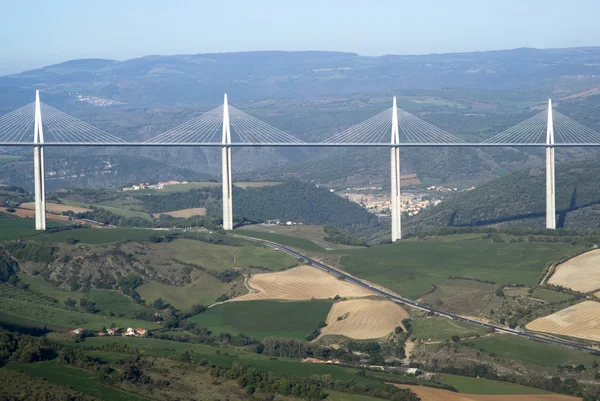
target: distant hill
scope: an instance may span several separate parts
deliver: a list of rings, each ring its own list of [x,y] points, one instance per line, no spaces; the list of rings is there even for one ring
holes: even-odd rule
[[[533,168],[517,172],[487,183],[474,190],[462,193],[453,198],[419,214],[407,220],[406,232],[414,232],[427,228],[439,226],[474,226],[491,225],[512,226],[516,225],[538,228],[545,228],[545,169]],[[556,164],[556,191],[557,227],[562,228],[575,228],[596,229],[600,228],[600,184],[598,180],[600,173],[600,164],[596,161],[578,162]]]
[[[282,97],[308,97],[415,88],[424,89],[439,89],[447,87],[494,89],[538,88],[552,86],[559,79],[571,80],[562,84],[580,85],[583,78],[600,75],[600,47],[560,49],[534,49],[526,48],[510,50],[466,53],[419,55],[389,55],[378,57],[368,57],[350,53],[315,51],[288,52],[274,51],[162,56],[150,56],[122,61],[95,59],[70,61],[0,78],[0,88],[26,88],[43,87],[45,92],[57,95],[72,92],[81,92],[87,95],[107,97],[130,103],[143,104],[161,104],[177,102],[219,102],[224,92],[229,92],[235,99],[242,100]]]

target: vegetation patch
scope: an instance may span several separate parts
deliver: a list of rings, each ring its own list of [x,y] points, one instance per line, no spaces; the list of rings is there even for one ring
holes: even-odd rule
[[[414,338],[426,340],[439,341],[450,339],[454,336],[463,337],[468,337],[487,333],[487,329],[476,325],[455,321],[441,317],[421,317],[412,319],[412,334]]]

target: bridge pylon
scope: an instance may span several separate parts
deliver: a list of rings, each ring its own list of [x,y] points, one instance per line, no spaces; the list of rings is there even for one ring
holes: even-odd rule
[[[556,217],[555,194],[555,165],[554,142],[554,128],[552,106],[551,98],[548,102],[548,107],[546,145],[546,229],[556,229]]]
[[[34,125],[34,144],[38,144],[34,146],[34,188],[35,210],[35,226],[36,230],[46,230],[46,210],[45,187],[45,169],[44,146],[43,147],[44,139],[43,128],[40,101],[39,90],[36,90]]]
[[[232,175],[231,142],[231,137],[228,102],[227,95],[226,93],[224,96],[223,118],[222,137],[222,179],[223,201],[223,229],[229,231],[233,229],[232,208]]]
[[[396,102],[396,97],[393,97],[392,121],[391,140],[391,204],[392,230],[391,237],[393,243],[402,238],[401,237],[401,222],[400,199],[400,170],[399,133],[398,116]]]

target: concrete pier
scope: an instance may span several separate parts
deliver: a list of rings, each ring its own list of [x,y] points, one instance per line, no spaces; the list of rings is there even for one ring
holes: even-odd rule
[[[36,230],[46,230],[46,211],[45,188],[45,171],[44,148],[42,144],[44,143],[43,129],[39,93],[39,89],[36,92],[35,112],[34,125],[34,144],[41,144],[34,147],[34,189],[35,211],[35,226]]]
[[[224,98],[223,120],[222,141],[222,179],[223,201],[223,229],[228,231],[233,229],[232,208],[232,171],[231,146],[227,146],[231,143],[230,125],[227,95],[225,93]]]
[[[555,181],[555,165],[554,142],[554,131],[551,100],[549,100],[548,107],[547,133],[546,148],[546,229],[556,229]]]
[[[400,199],[400,153],[398,143],[399,145],[399,132],[396,102],[396,96],[393,100],[392,123],[391,142],[391,199],[392,231],[391,235],[392,243],[400,239],[401,239],[401,222]]]

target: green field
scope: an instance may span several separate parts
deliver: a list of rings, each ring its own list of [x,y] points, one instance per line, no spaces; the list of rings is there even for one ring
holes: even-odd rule
[[[128,218],[133,217],[138,217],[143,218],[148,220],[152,220],[152,216],[147,213],[133,210],[125,208],[106,206],[99,204],[95,204],[92,206],[96,206],[106,210],[114,214]]]
[[[72,388],[85,394],[106,400],[115,401],[143,401],[147,398],[141,398],[133,394],[129,393],[98,383],[94,380],[96,376],[95,374],[85,370],[57,363],[53,361],[28,364],[8,364],[5,368],[17,371],[21,371],[34,376],[43,378],[50,382],[63,386]]]
[[[490,354],[494,354],[498,357],[503,359],[521,361],[533,365],[550,368],[555,367],[560,364],[585,364],[589,369],[594,360],[600,362],[600,357],[596,357],[588,353],[550,344],[538,342],[510,335],[496,335],[488,337],[484,337],[477,339],[465,341],[465,344]]]
[[[253,231],[250,229],[243,228],[233,231],[237,234],[262,239],[283,245],[311,252],[326,252],[326,250],[313,242],[307,239],[300,238],[281,234],[271,233]]]
[[[475,378],[451,375],[447,374],[441,374],[439,380],[441,383],[450,385],[457,389],[460,393],[471,394],[494,395],[539,394],[552,394],[544,390],[517,384],[503,382],[479,378]]]
[[[247,241],[244,241],[245,246],[233,246],[213,244],[205,242],[182,238],[168,243],[165,247],[174,252],[175,258],[186,263],[198,265],[212,271],[219,272],[227,269],[254,266],[261,266],[274,271],[281,270],[297,265],[297,260],[282,252],[279,252],[267,247]]]
[[[115,199],[111,200],[108,200],[95,203],[94,205],[104,207],[123,209],[127,209],[135,211],[143,211],[143,207],[140,201],[136,199]]]
[[[23,156],[15,155],[0,155],[0,164],[3,164],[11,162],[17,161],[23,158]]]
[[[103,244],[126,241],[127,240],[144,240],[156,235],[161,235],[165,232],[146,229],[124,228],[83,228],[73,230],[63,231],[52,233],[44,233],[36,235],[30,238],[35,241],[50,242],[66,242],[68,238],[73,238],[77,240],[81,243],[92,244]]]
[[[228,332],[234,334],[241,333],[257,339],[262,339],[269,336],[304,339],[308,333],[315,329],[319,321],[325,321],[331,307],[332,301],[285,302],[273,301],[247,301],[245,302],[230,302],[218,305],[201,314],[195,316],[189,319],[200,326],[207,328],[217,334],[221,332]]]
[[[147,303],[151,303],[160,297],[166,302],[182,310],[188,310],[195,304],[210,305],[214,303],[219,296],[230,293],[231,285],[222,282],[206,273],[198,272],[196,279],[189,284],[182,286],[176,286],[163,284],[155,281],[148,281],[141,286],[135,289]]]
[[[0,241],[12,240],[27,236],[39,234],[39,232],[35,230],[35,221],[32,219],[8,218],[2,218],[0,221]],[[52,228],[63,227],[64,224],[55,221],[49,220],[47,222],[47,228]]]
[[[575,297],[569,294],[551,290],[540,288],[535,288],[532,295],[535,298],[541,299],[548,302],[553,303],[566,301]]]
[[[115,323],[118,327],[141,327],[149,329],[153,329],[160,326],[156,323],[132,319],[107,316],[100,314],[89,314],[63,308],[61,304],[55,305],[43,295],[33,292],[19,289],[9,285],[0,285],[0,312],[9,323],[16,324],[19,319],[27,319],[34,322],[38,322],[40,327],[45,326],[58,326],[67,328],[71,328],[81,327],[92,330],[99,330],[104,326],[109,327],[111,323]]]
[[[477,334],[482,335],[488,331],[484,328],[479,326],[451,320],[441,317],[426,317],[412,319],[413,335],[412,333],[413,338],[437,340],[441,341],[444,340],[449,339],[453,336],[465,337],[472,336]]]
[[[551,243],[491,243],[485,240],[470,240],[468,241],[446,242],[420,241],[416,242],[403,242],[370,248],[344,250],[340,264],[349,273],[382,285],[412,299],[416,299],[430,289],[431,285],[446,281],[450,275],[491,281],[500,284],[512,284],[535,285],[546,264],[578,249],[567,244]]]

